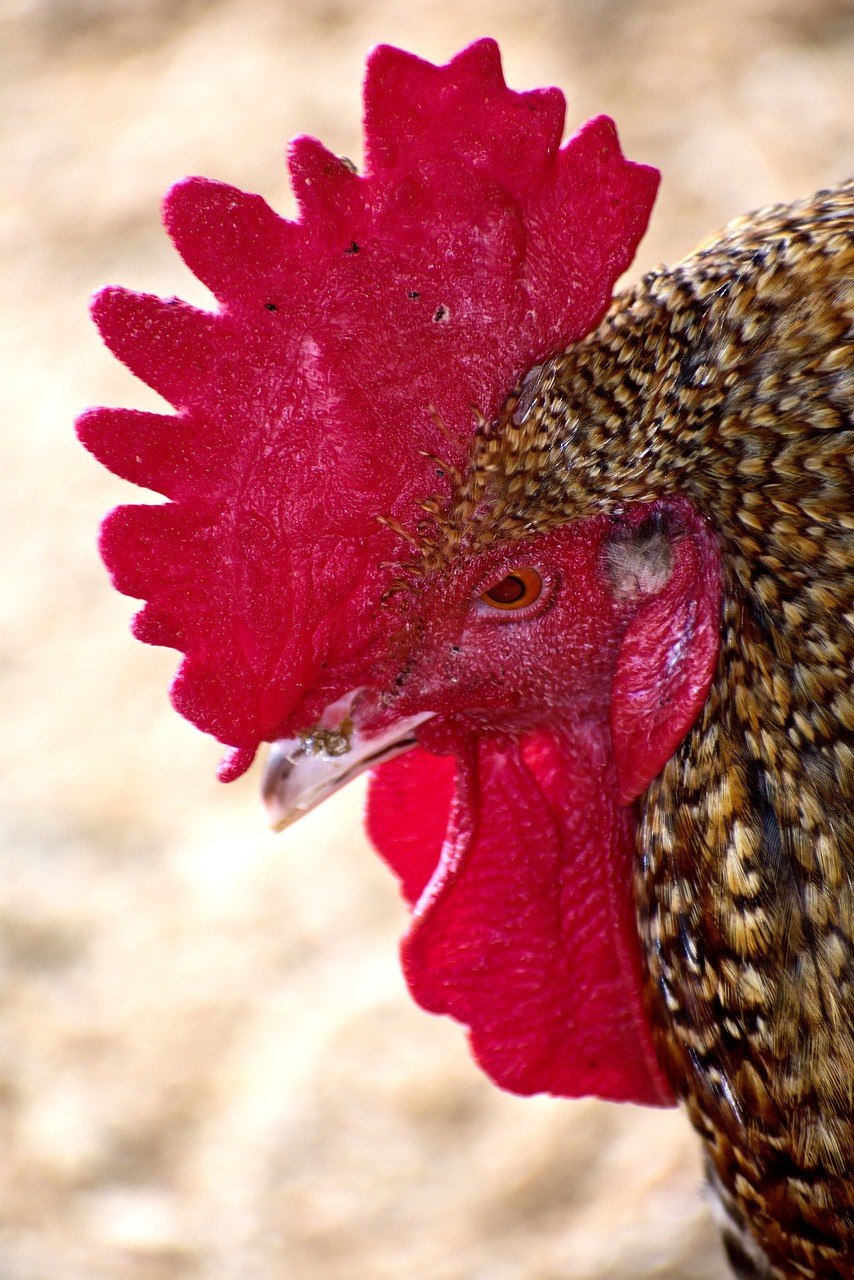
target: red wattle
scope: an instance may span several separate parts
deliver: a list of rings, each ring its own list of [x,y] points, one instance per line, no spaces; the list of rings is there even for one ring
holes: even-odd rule
[[[491,738],[472,744],[471,759],[457,761],[456,803],[451,805],[447,759],[438,763],[421,751],[381,768],[371,794],[369,832],[412,896],[429,871],[433,873],[416,906],[413,924],[403,944],[403,965],[413,995],[427,1010],[449,1014],[468,1026],[473,1052],[484,1070],[501,1086],[513,1092],[599,1097],[655,1105],[671,1105],[673,1096],[656,1060],[642,1003],[640,957],[632,906],[631,879],[635,824],[633,811],[616,801],[616,780],[604,728],[581,723],[561,733],[535,732],[519,740]],[[444,847],[438,836],[451,816]],[[392,814],[380,815],[380,806],[392,802]],[[419,821],[404,831],[414,813]]]
[[[420,748],[416,748],[373,770],[370,781],[366,817],[366,832],[380,854],[400,880],[403,895],[409,905],[414,906],[430,880],[437,866],[446,834],[454,793],[456,763],[453,757],[432,755]]]

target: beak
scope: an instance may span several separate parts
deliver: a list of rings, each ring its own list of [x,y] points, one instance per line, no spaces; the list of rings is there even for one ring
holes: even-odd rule
[[[408,751],[417,744],[414,730],[435,713],[425,712],[404,718],[374,732],[360,728],[353,720],[353,706],[363,691],[358,690],[328,707],[318,723],[294,738],[277,740],[271,746],[262,781],[262,799],[270,826],[276,831],[284,829],[363,772]]]

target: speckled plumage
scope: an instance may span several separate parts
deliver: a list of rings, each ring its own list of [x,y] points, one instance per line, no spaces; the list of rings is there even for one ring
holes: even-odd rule
[[[647,969],[647,1001],[661,1061],[705,1144],[712,1178],[725,1208],[725,1240],[738,1275],[776,1277],[854,1277],[854,182],[739,220],[674,268],[650,274],[617,301],[594,334],[528,376],[495,430],[483,429],[446,524],[444,544],[476,539],[482,509],[484,537],[515,540],[595,512],[673,494],[689,498],[715,528],[721,543],[725,576],[721,650],[713,688],[698,723],[643,799],[635,882],[638,920]]]

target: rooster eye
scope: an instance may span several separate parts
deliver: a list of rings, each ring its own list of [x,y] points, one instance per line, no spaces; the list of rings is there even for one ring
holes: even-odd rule
[[[543,581],[539,573],[534,568],[526,567],[512,570],[501,580],[479,596],[481,602],[493,608],[504,610],[518,610],[528,607],[538,599],[543,589]]]

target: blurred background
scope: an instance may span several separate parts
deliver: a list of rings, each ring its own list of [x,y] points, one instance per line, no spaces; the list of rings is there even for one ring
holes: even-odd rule
[[[281,212],[293,212],[282,155],[288,137],[309,131],[336,152],[359,158],[360,78],[367,48],[386,40],[440,63],[478,35],[497,36],[511,87],[562,86],[570,129],[598,111],[615,116],[627,155],[662,168],[663,191],[633,273],[678,256],[736,213],[797,196],[854,173],[854,3],[842,0],[423,0],[0,0],[2,435],[0,439],[0,697],[4,718],[0,747],[0,1280],[612,1280],[648,1277],[724,1280],[725,1267],[703,1197],[695,1140],[678,1113],[500,1095],[471,1065],[460,1028],[420,1013],[404,994],[395,947],[406,920],[393,883],[363,841],[358,784],[281,838],[266,832],[257,800],[257,772],[226,789],[213,781],[218,749],[170,711],[166,694],[175,655],[141,647],[126,634],[132,604],[110,590],[94,549],[96,526],[105,509],[132,495],[76,446],[71,420],[90,403],[154,406],[155,399],[102,351],[85,312],[88,294],[108,281],[207,303],[159,228],[158,199],[177,177],[198,172],[262,193]]]

